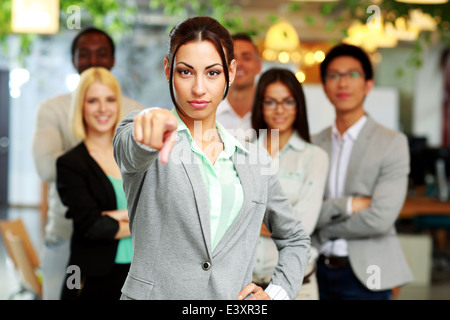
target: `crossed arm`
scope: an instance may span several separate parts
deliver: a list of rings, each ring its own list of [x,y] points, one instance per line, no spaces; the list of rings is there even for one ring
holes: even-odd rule
[[[347,214],[347,202],[350,197],[339,198],[326,200],[323,204],[320,217],[318,222],[319,236],[322,240],[333,238],[342,238],[346,239],[366,237],[372,236],[384,233],[393,226],[403,205],[407,190],[409,167],[409,155],[407,141],[403,136],[397,136],[390,144],[385,152],[373,190],[372,194],[361,197],[354,196],[351,203],[352,214]]]

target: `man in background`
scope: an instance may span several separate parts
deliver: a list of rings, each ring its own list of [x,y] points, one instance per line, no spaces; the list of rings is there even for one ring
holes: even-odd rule
[[[56,162],[57,158],[80,142],[73,134],[70,129],[68,116],[72,97],[71,92],[45,100],[38,108],[32,145],[33,161],[40,179],[48,185],[48,210],[46,215],[44,247],[41,256],[41,266],[43,278],[43,300],[55,300],[59,299],[65,276],[70,250],[70,240],[72,233],[72,221],[65,218],[66,207],[62,204],[56,189]],[[72,42],[71,51],[73,65],[79,74],[91,67],[103,67],[110,70],[115,64],[115,46],[110,36],[105,31],[90,27],[79,32]],[[122,96],[122,101],[125,114],[133,110],[144,108],[141,104],[129,98]]]
[[[327,151],[330,157],[330,168],[325,194],[315,233],[311,239],[320,250],[317,266],[317,272],[320,300],[387,300],[392,298],[392,289],[407,284],[413,280],[412,274],[396,235],[395,222],[403,205],[407,192],[409,168],[409,153],[408,140],[403,133],[389,129],[376,122],[364,109],[364,100],[374,86],[372,65],[367,54],[360,47],[344,44],[339,44],[330,50],[320,67],[323,88],[336,113],[336,119],[333,125],[313,137],[312,141]]]
[[[233,83],[230,87],[226,99],[222,101],[217,110],[216,117],[218,122],[220,123],[234,135],[242,139],[250,140],[254,137],[252,133],[251,115],[256,87],[256,77],[261,72],[262,66],[262,61],[257,47],[254,43],[249,35],[243,33],[239,33],[232,36],[234,43],[234,55],[237,62],[237,70],[235,79]]]

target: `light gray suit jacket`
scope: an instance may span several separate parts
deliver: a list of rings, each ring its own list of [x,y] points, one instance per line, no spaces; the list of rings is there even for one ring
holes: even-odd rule
[[[412,281],[413,277],[396,235],[395,222],[403,205],[407,192],[409,168],[409,150],[406,136],[402,133],[388,129],[377,123],[368,115],[368,120],[360,132],[352,150],[345,183],[344,190],[346,197],[326,200],[323,204],[313,241],[320,245],[329,239],[336,238],[347,239],[350,264],[354,273],[364,286],[374,290],[383,290],[406,284]],[[355,214],[347,215],[346,210],[348,196],[364,196],[372,198],[370,207]],[[323,148],[331,155],[331,126],[312,138],[313,142]],[[379,275],[380,279],[374,279]]]
[[[309,257],[310,240],[299,221],[295,220],[292,208],[284,195],[275,174],[267,174],[270,167],[270,156],[261,152],[257,154],[250,150],[249,154],[237,149],[232,159],[244,189],[244,202],[240,212],[215,249],[211,252],[209,202],[207,192],[196,159],[191,150],[188,138],[183,134],[179,134],[170,155],[168,163],[163,164],[158,160],[159,152],[136,142],[133,133],[135,113],[130,113],[119,125],[114,140],[114,155],[122,173],[128,206],[134,253],[129,273],[122,290],[122,299],[236,299],[244,286],[252,282],[252,273],[262,221],[268,227],[279,250],[280,259],[272,280],[273,284],[281,286],[293,300],[300,289],[304,273]],[[256,148],[256,145],[249,144],[247,148]]]

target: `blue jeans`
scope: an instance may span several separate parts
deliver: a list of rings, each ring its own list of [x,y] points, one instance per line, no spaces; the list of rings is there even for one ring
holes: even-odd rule
[[[318,283],[320,300],[391,300],[392,296],[392,290],[372,291],[368,289],[357,279],[349,264],[347,267],[335,269],[331,269],[322,263],[317,263],[317,279]]]

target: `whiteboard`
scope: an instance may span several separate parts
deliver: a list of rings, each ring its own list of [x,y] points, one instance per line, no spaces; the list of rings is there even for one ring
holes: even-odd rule
[[[368,95],[364,104],[366,112],[370,115],[377,121],[387,127],[395,130],[399,130],[399,96],[397,88],[381,87],[374,87]],[[321,85],[304,84],[303,87],[306,101],[310,133],[312,136],[325,128],[333,124],[335,117],[335,113],[334,108],[326,96]]]

